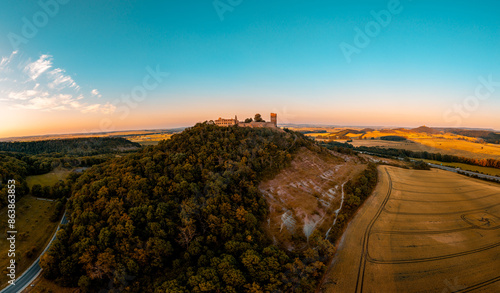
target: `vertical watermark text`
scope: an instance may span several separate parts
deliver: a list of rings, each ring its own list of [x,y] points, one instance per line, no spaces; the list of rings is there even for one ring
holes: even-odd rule
[[[8,201],[7,209],[8,223],[7,236],[8,234],[7,240],[9,244],[9,249],[7,254],[9,261],[9,266],[7,267],[7,271],[8,283],[11,285],[15,285],[16,275],[16,262],[15,258],[16,254],[16,239],[15,237],[17,233],[16,228],[16,213],[15,209],[16,205],[16,201],[15,180],[12,179],[7,181],[8,194],[7,203]]]

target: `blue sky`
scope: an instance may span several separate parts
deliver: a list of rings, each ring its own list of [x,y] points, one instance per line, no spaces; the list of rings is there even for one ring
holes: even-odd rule
[[[463,106],[480,84],[481,77],[500,81],[500,3],[496,1],[409,1],[248,1],[228,1],[109,1],[41,0],[53,9],[56,2],[59,9],[49,16],[36,1],[3,0],[0,6],[0,56],[5,63],[0,68],[0,111],[3,127],[0,136],[106,130],[160,128],[191,125],[199,121],[237,114],[241,119],[260,111],[266,118],[271,111],[277,112],[281,122],[347,125],[452,126],[500,128],[497,114],[500,109],[500,87],[495,86],[487,99],[469,99],[469,107],[461,112],[454,109],[455,105]],[[375,21],[373,12],[387,11],[392,19],[369,36],[369,44],[347,59],[339,46],[343,43],[354,46],[358,29],[367,34],[366,26]],[[122,101],[142,84],[149,68],[168,73],[134,105]],[[24,18],[35,25],[37,32],[32,37],[23,35]],[[27,42],[12,46],[13,34],[23,38]],[[31,64],[42,71],[38,76],[26,68]],[[392,13],[388,7],[397,7],[398,13]]]

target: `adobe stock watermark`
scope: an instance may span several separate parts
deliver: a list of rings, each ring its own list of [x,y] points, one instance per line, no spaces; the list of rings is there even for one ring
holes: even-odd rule
[[[399,14],[403,11],[403,6],[399,0],[390,0],[387,4],[387,8],[377,12],[373,10],[370,13],[373,19],[373,20],[365,24],[364,29],[358,27],[354,27],[355,35],[353,39],[352,44],[347,42],[340,42],[339,47],[348,63],[352,63],[352,54],[360,54],[364,48],[365,48],[370,44],[372,39],[376,37],[381,33],[382,29],[387,27],[392,21],[393,17]]]
[[[114,100],[111,104],[116,107],[116,112],[120,113],[119,120],[125,120],[130,114],[131,110],[137,108],[140,102],[142,102],[147,99],[148,93],[154,90],[171,74],[160,70],[160,65],[157,65],[155,69],[148,66],[145,69],[147,73],[143,78],[141,84],[136,86],[131,89],[130,93],[126,95],[122,95],[120,99]],[[99,123],[100,132],[113,131],[114,129],[114,124],[112,119],[108,118],[104,118]]]
[[[233,12],[236,7],[242,4],[243,0],[214,0],[213,2],[213,6],[215,10],[219,17],[220,21],[224,21],[224,14],[227,12]]]
[[[455,104],[450,109],[446,110],[443,114],[443,118],[446,123],[454,123],[455,127],[462,125],[462,120],[470,117],[471,113],[477,111],[480,106],[480,102],[488,99],[495,93],[496,89],[500,87],[500,81],[494,81],[491,74],[486,78],[482,76],[477,77],[479,82],[475,89],[474,94],[466,97],[461,103]]]
[[[20,35],[13,32],[8,33],[7,37],[9,40],[14,51],[18,51],[20,44],[27,44],[29,40],[35,37],[38,33],[40,29],[48,25],[50,19],[55,17],[59,13],[61,5],[67,4],[71,0],[40,0],[37,2],[41,9],[33,14],[31,18],[29,19],[25,17],[22,18],[23,26],[22,24]]]

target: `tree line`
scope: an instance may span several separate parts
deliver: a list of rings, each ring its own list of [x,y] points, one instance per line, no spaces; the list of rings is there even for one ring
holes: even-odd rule
[[[367,167],[361,174],[347,182],[344,186],[344,191],[345,197],[343,206],[337,217],[336,225],[332,227],[328,236],[333,244],[341,236],[349,221],[354,215],[363,202],[370,196],[377,184],[378,180],[378,174],[377,165],[369,162]]]
[[[93,137],[89,138],[58,139],[38,141],[20,142],[0,142],[0,151],[11,152],[16,152],[34,155],[52,153],[58,153],[62,155],[85,156],[90,156],[100,154],[123,152],[124,149],[128,149],[135,150],[141,147],[140,144],[132,142],[124,138],[112,137]]]

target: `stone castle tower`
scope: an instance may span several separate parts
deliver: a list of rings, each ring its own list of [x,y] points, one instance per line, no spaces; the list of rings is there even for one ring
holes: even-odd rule
[[[273,123],[276,128],[277,124],[277,115],[276,113],[272,113],[270,114],[271,122],[272,123]]]

